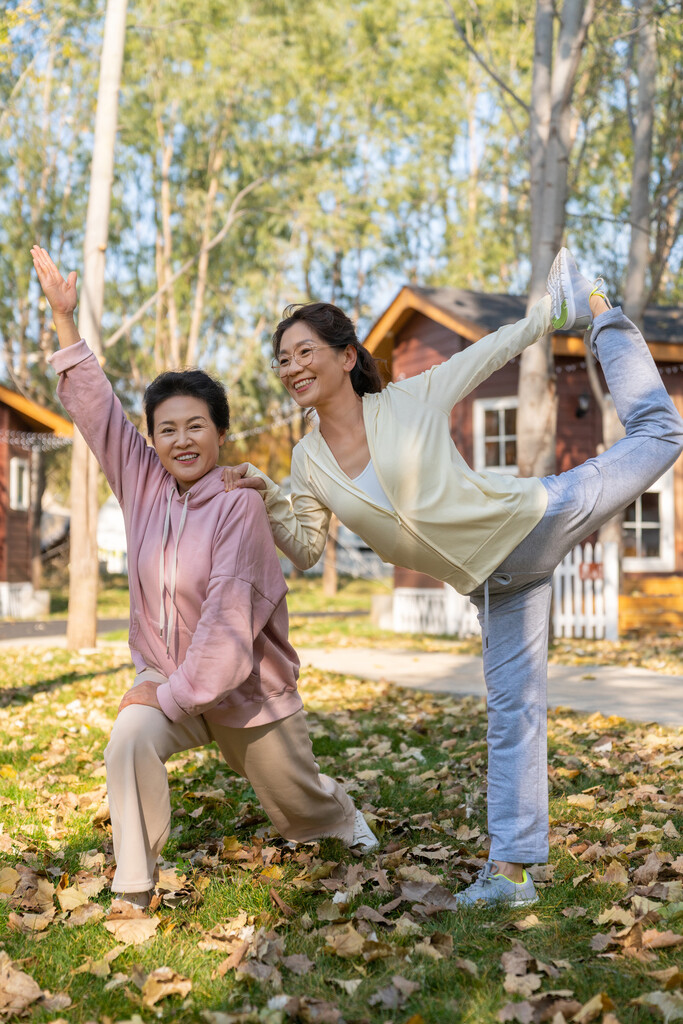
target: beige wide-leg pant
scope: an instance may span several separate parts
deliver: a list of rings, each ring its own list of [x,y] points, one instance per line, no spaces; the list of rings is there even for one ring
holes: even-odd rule
[[[315,760],[303,710],[277,722],[250,728],[230,728],[209,723],[201,716],[175,724],[159,710],[145,705],[129,705],[117,716],[105,754],[109,805],[117,867],[111,887],[114,892],[140,893],[154,888],[156,861],[170,833],[171,810],[166,761],[172,754],[216,741],[228,766],[250,782],[262,806],[281,835],[290,840],[304,842],[332,835],[349,843],[354,833],[355,804],[336,781],[320,772]],[[136,681],[161,677],[151,671],[140,674]]]

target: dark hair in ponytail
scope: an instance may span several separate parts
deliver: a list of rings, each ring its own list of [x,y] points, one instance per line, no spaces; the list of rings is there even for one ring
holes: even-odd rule
[[[338,307],[330,303],[317,302],[311,303],[288,305],[283,312],[283,318],[277,326],[272,339],[273,354],[278,359],[282,337],[285,331],[295,323],[302,322],[308,325],[323,342],[332,348],[343,349],[350,345],[356,349],[357,361],[350,374],[350,379],[355,392],[360,396],[381,391],[383,384],[376,361],[368,351],[359,343],[353,321]]]

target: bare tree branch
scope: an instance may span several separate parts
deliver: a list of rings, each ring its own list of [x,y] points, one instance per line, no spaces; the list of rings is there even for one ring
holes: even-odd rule
[[[240,211],[239,206],[244,198],[269,179],[265,176],[256,179],[240,190],[233,200],[225,222],[219,232],[193,256],[186,260],[178,270],[151,296],[103,343],[103,348],[110,348],[140,320],[161,294],[169,288],[193,266],[200,259],[202,255],[209,252],[219,244],[239,217],[243,216],[246,211]]]
[[[528,116],[530,113],[530,108],[503,80],[483,59],[467,38],[460,24],[450,1],[451,0],[443,0],[447,8],[455,30],[457,34],[468,50],[487,73],[499,86],[502,90],[514,100],[525,112]]]

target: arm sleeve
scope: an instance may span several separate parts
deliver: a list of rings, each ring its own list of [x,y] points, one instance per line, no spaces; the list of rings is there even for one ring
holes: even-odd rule
[[[433,367],[422,373],[393,385],[410,392],[416,397],[448,413],[457,403],[491,375],[549,331],[551,326],[550,316],[551,308],[550,297],[546,296],[532,307],[528,317],[514,324],[504,326],[497,331],[482,338],[444,362]]]
[[[246,475],[261,477],[266,483],[266,490],[262,494],[276,545],[297,568],[304,570],[314,566],[323,553],[329,527],[331,512],[311,491],[305,464],[306,455],[296,446],[292,456],[291,483],[291,496],[287,496],[284,491],[267,476],[251,464]]]
[[[221,702],[227,694],[244,683],[254,670],[254,643],[287,591],[263,504],[255,492],[242,491],[230,517],[219,528],[213,542],[211,575],[197,626],[183,662],[157,690],[157,699],[166,716],[175,722],[202,714]]]
[[[124,504],[126,485],[139,486],[141,468],[158,464],[156,453],[146,443],[143,437],[128,419],[96,357],[84,340],[52,354],[49,361],[59,375],[57,395],[98,461],[118,501]]]

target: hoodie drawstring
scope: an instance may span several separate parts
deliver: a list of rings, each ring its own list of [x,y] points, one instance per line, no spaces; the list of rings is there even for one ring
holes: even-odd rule
[[[170,605],[168,620],[166,621],[164,600],[165,570],[165,550],[170,528],[171,508],[174,490],[169,491],[169,497],[167,505],[161,545],[159,568],[160,609],[159,628],[159,634],[162,638],[166,626],[166,652],[169,656],[171,638],[175,615],[175,607],[174,603],[176,584],[178,553],[179,544],[186,520],[188,501],[191,491],[186,492],[176,540],[171,574]]]

